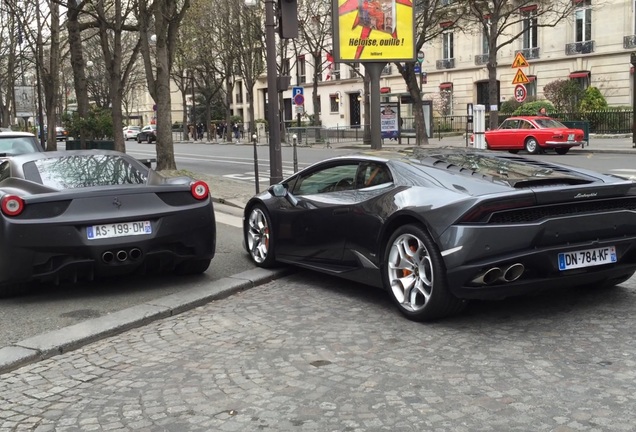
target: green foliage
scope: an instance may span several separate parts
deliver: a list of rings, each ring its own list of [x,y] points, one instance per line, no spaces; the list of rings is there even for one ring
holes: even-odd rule
[[[91,107],[87,118],[81,118],[77,112],[69,113],[65,113],[62,120],[65,128],[68,130],[70,136],[75,137],[80,137],[80,131],[83,127],[88,135],[84,138],[88,140],[101,139],[113,139],[113,125],[112,114],[110,110],[105,108]]]
[[[597,87],[588,87],[586,90],[580,103],[580,107],[581,111],[595,111],[600,110],[607,109],[608,105],[606,100]]]
[[[545,97],[552,102],[556,110],[560,112],[568,112],[573,113],[578,112],[580,102],[584,95],[584,91],[576,80],[555,80],[546,85],[543,90]]]
[[[508,114],[512,113],[522,105],[522,103],[518,102],[514,99],[509,99],[502,103],[500,110],[500,113],[504,114]]]
[[[514,115],[537,115],[540,109],[545,108],[548,115],[549,115],[555,111],[554,107],[549,101],[543,100],[537,100],[539,101],[527,102],[520,106],[511,113]]]

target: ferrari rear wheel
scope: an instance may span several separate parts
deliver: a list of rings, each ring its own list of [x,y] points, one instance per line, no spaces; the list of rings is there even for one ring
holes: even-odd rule
[[[556,148],[555,150],[558,155],[564,155],[568,153],[569,149],[568,147],[563,147],[559,148]]]
[[[525,149],[528,153],[533,154],[537,154],[539,151],[539,146],[537,140],[534,138],[530,137],[526,139],[525,144]]]
[[[451,294],[448,289],[445,269],[442,258],[430,235],[417,225],[410,224],[401,227],[395,231],[387,243],[384,256],[384,264],[383,274],[385,286],[402,314],[408,318],[417,321],[428,321],[444,317],[458,312],[463,308],[464,302]]]
[[[175,272],[180,275],[189,275],[200,274],[206,271],[209,267],[211,263],[211,259],[193,259],[184,262],[178,265]]]
[[[246,222],[244,226],[245,234],[244,232],[246,246],[251,259],[257,266],[264,267],[271,267],[275,264],[274,255],[274,243],[271,230],[272,225],[271,220],[267,211],[262,205],[256,205],[250,211]]]

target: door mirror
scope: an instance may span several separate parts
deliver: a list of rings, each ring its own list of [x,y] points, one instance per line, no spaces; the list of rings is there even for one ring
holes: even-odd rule
[[[269,191],[273,196],[278,197],[283,197],[293,206],[298,206],[298,199],[292,194],[288,190],[286,185],[282,184],[276,184],[269,187]]]

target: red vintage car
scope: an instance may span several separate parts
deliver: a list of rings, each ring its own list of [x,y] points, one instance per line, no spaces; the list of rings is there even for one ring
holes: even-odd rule
[[[504,120],[498,129],[485,131],[486,148],[493,150],[507,150],[513,153],[524,149],[532,155],[548,149],[554,149],[556,153],[562,155],[567,153],[572,146],[583,146],[587,143],[584,139],[584,131],[580,129],[571,129],[559,122],[549,117],[539,116],[515,116]]]

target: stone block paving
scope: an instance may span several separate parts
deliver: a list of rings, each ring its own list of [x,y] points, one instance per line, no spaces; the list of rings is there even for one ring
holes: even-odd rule
[[[0,376],[0,431],[321,431],[558,431],[636,431],[636,287],[633,279],[619,287],[607,289],[580,288],[494,302],[475,302],[460,316],[429,324],[409,322],[399,314],[383,291],[310,272],[299,273],[183,313]]]

